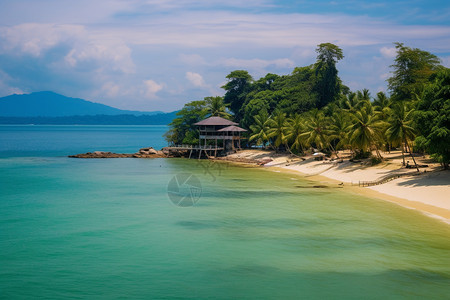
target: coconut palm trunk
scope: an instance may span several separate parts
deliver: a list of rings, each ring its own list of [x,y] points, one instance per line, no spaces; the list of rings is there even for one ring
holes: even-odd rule
[[[405,140],[405,145],[409,148],[409,152],[411,157],[418,172],[420,172],[420,171],[413,155],[411,149],[408,144],[407,140]]]

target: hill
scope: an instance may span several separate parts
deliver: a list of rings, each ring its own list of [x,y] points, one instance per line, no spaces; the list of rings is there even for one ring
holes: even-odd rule
[[[164,113],[159,111],[147,112],[122,110],[113,107],[76,98],[67,97],[53,92],[35,92],[35,93],[19,95],[12,95],[0,98],[0,116],[5,117],[56,117],[92,115],[154,115]]]

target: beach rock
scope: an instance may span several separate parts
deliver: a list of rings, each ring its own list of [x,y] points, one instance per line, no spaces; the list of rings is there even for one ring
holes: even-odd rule
[[[92,152],[89,152],[81,154],[74,155],[70,155],[69,157],[74,158],[117,158],[132,157],[132,154],[124,154],[108,152],[96,151]]]
[[[158,151],[154,149],[151,147],[147,148],[143,148],[138,151],[140,152],[128,154],[129,153],[116,153],[100,151],[89,152],[80,154],[72,155],[68,157],[75,158],[127,158],[131,157],[136,158],[154,158],[167,157],[162,151]]]
[[[145,155],[158,154],[158,151],[151,147],[147,148],[141,148],[138,153]]]

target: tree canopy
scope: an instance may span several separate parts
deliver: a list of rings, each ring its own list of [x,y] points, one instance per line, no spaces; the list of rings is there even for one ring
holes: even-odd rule
[[[393,101],[413,100],[415,95],[421,92],[429,81],[431,75],[435,73],[440,67],[440,61],[438,57],[426,51],[415,48],[405,47],[403,43],[395,43],[397,51],[397,55],[394,62],[396,62],[390,66],[394,69],[393,74],[388,80],[388,88],[392,95]]]
[[[338,156],[338,150],[350,149],[355,157],[368,157],[375,150],[374,161],[381,161],[381,149],[401,148],[402,153],[409,152],[414,162],[413,150],[426,151],[448,168],[450,158],[450,70],[439,65],[439,59],[431,53],[418,49],[405,46],[401,43],[396,43],[397,53],[393,66],[393,76],[388,79],[388,89],[391,95],[379,91],[373,99],[368,89],[352,91],[344,85],[338,75],[336,64],[344,58],[342,50],[334,44],[326,43],[316,46],[317,58],[315,63],[305,67],[297,67],[288,75],[278,75],[270,73],[256,80],[246,70],[235,70],[225,77],[229,80],[223,87],[225,91],[224,97],[207,97],[203,100],[187,103],[172,122],[166,137],[171,143],[198,144],[198,132],[193,124],[209,116],[221,116],[232,120],[248,130],[246,146],[257,145],[299,154],[310,148]]]

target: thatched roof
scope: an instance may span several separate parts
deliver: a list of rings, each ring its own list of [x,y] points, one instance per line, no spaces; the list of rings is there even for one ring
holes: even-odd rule
[[[241,132],[248,131],[242,128],[237,126],[232,125],[227,127],[226,127],[217,131],[222,132]]]
[[[193,124],[203,126],[208,125],[212,126],[216,125],[220,126],[224,126],[239,125],[236,123],[231,121],[220,117],[214,116]]]

